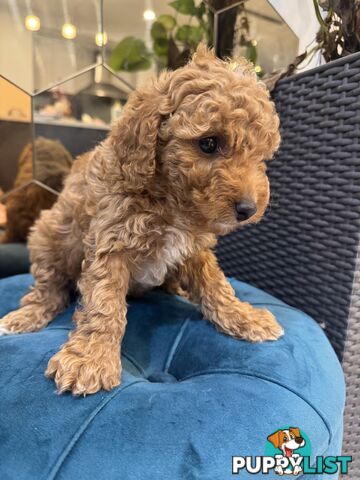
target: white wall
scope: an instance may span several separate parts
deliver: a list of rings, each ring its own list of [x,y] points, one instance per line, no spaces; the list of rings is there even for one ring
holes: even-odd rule
[[[313,42],[319,29],[319,24],[314,11],[313,0],[268,0],[299,38],[299,53],[303,53],[308,45]],[[321,63],[318,55],[309,64],[306,68],[311,68]]]

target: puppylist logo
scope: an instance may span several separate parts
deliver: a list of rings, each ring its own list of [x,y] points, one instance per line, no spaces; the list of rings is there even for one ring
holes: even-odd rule
[[[314,462],[311,461],[311,443],[309,438],[304,431],[296,427],[286,426],[275,431],[267,437],[264,456],[232,456],[232,474],[240,474],[243,469],[252,474],[262,473],[267,474],[273,471],[279,475],[289,475],[296,476],[300,474],[304,475],[309,474],[335,474],[339,472],[347,475],[349,464],[352,460],[352,456],[329,456],[327,457],[317,456]]]

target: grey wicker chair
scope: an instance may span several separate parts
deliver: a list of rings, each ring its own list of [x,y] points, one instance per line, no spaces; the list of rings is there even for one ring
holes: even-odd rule
[[[275,295],[313,316],[324,329],[343,365],[347,381],[347,402],[345,418],[344,454],[354,456],[349,478],[358,480],[360,476],[360,457],[358,453],[360,442],[360,297],[360,259],[358,262],[360,223],[360,53],[280,81],[273,95],[281,118],[282,146],[268,168],[272,189],[272,202],[267,215],[259,225],[232,234],[220,240],[217,253],[221,265],[227,274],[249,282]]]

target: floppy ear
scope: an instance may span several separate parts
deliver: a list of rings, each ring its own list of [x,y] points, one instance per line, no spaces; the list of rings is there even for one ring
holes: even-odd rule
[[[300,429],[299,428],[291,427],[290,426],[289,431],[292,432],[295,436],[296,437],[301,437]]]
[[[163,95],[159,92],[158,83],[146,88],[134,92],[130,97],[118,122],[113,128],[111,135],[111,142],[117,155],[124,189],[129,192],[138,193],[144,190],[151,182],[154,178],[156,164],[157,142],[157,138],[161,117],[164,112],[161,113]]]
[[[282,443],[282,431],[280,430],[277,431],[267,437],[268,441],[269,441],[273,444],[275,448],[279,448]]]

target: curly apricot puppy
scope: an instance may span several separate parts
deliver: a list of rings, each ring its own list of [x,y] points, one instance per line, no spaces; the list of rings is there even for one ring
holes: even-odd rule
[[[30,143],[25,146],[20,155],[18,171],[14,184],[15,191],[11,192],[4,202],[6,206],[7,218],[4,235],[0,235],[0,243],[25,242],[31,227],[39,216],[42,210],[51,208],[57,199],[55,194],[34,183],[30,183],[33,178],[33,145]],[[65,176],[69,173],[73,162],[71,155],[65,147],[58,141],[47,139],[39,136],[35,141],[36,161],[36,178],[50,187],[57,191],[61,190]]]
[[[133,93],[121,117],[106,140],[93,151],[76,160],[59,199],[51,210],[43,211],[30,237],[29,243],[35,286],[22,300],[20,309],[5,316],[2,321],[3,333],[31,332],[45,327],[65,306],[69,299],[69,287],[77,281],[82,301],[74,316],[76,328],[58,353],[50,359],[46,374],[54,378],[60,393],[68,389],[75,395],[95,393],[101,388],[108,390],[120,384],[121,367],[119,349],[126,327],[126,296],[129,291],[137,291],[166,283],[178,282],[201,307],[204,315],[221,331],[233,336],[255,342],[277,339],[283,331],[271,313],[238,300],[217,263],[212,250],[216,242],[216,235],[226,234],[240,226],[260,220],[269,201],[269,187],[264,160],[271,158],[279,143],[278,118],[268,94],[247,63],[242,61],[236,65],[216,59],[212,52],[201,45],[188,65],[173,72],[164,72],[155,83]]]

